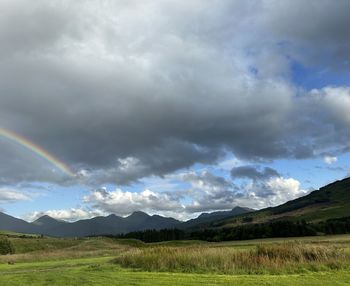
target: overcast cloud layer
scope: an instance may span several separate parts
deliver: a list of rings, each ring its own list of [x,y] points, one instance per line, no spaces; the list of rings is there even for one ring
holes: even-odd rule
[[[296,62],[303,66],[342,74],[349,68],[350,49],[349,18],[350,2],[346,0],[290,1],[199,1],[52,1],[6,0],[0,2],[0,126],[23,135],[61,159],[78,175],[69,179],[52,165],[5,138],[0,138],[0,184],[5,186],[28,182],[48,182],[63,185],[83,184],[98,189],[83,199],[94,208],[127,214],[119,208],[125,203],[132,209],[160,210],[193,212],[227,208],[242,201],[238,199],[242,189],[233,184],[236,178],[252,179],[251,188],[260,188],[260,192],[248,192],[256,196],[274,194],[264,205],[274,204],[302,194],[297,181],[291,178],[285,178],[275,170],[254,168],[256,164],[277,159],[323,157],[330,165],[338,155],[349,150],[350,131],[350,87],[333,85],[307,90],[292,81],[292,65]],[[164,176],[199,163],[216,164],[228,153],[254,166],[232,170],[230,180],[218,182],[223,186],[207,192],[205,180],[217,180],[208,173],[187,174],[182,179],[193,184],[192,194],[201,189],[200,195],[192,195],[193,200],[184,206],[180,199],[150,191],[132,194],[121,191],[108,192],[98,188],[106,184],[126,185],[152,175]],[[241,200],[248,206],[247,194],[241,194]],[[199,189],[197,182],[201,180],[203,184]]]

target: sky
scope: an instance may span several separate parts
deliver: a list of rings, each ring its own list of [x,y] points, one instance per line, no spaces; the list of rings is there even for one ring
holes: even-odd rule
[[[73,221],[112,213],[123,216],[139,211],[187,220],[205,212],[228,210],[236,206],[258,209],[277,205],[304,195],[326,184],[350,176],[350,16],[350,0],[312,0],[249,0],[245,1],[225,0],[204,1],[200,0],[57,1],[1,0],[0,8],[0,211],[31,221],[45,214],[58,219]]]

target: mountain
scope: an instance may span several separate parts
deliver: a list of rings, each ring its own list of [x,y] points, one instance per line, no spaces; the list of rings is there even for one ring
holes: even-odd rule
[[[31,224],[25,221],[5,214],[1,212],[0,213],[0,230],[15,231],[15,232],[28,233],[32,233],[33,228]]]
[[[168,218],[155,215],[151,216],[142,212],[133,212],[130,216],[123,218],[113,214],[106,217],[96,217],[91,219],[81,220],[71,223],[67,223],[47,230],[44,234],[56,236],[81,236],[104,235],[108,234],[112,235],[148,229],[152,229],[173,228],[180,224],[180,222],[172,218]]]
[[[197,228],[201,226],[205,227],[206,224],[211,222],[229,217],[233,217],[239,215],[249,213],[254,211],[253,209],[236,206],[236,207],[231,210],[227,211],[220,211],[209,213],[203,213],[196,218],[194,219],[189,220],[181,224],[181,228],[189,229],[190,228],[197,227]]]
[[[125,220],[129,226],[130,225],[134,230],[132,231],[150,229],[155,229],[174,228],[180,225],[182,223],[181,222],[173,218],[168,218],[157,215],[155,215],[149,216],[148,214],[141,212],[134,212],[133,214],[126,218],[125,219]]]
[[[52,224],[58,224],[63,223],[63,221],[59,221],[47,215],[45,215],[32,222],[33,225],[44,226],[52,226]]]
[[[39,232],[43,234],[46,233],[47,233],[52,229],[54,229],[62,226],[67,224],[67,222],[59,220],[57,220],[47,215],[44,215],[33,222],[31,223],[31,227],[36,231],[34,232]]]
[[[105,217],[96,217],[89,219],[81,220],[71,223],[57,220],[51,217],[46,215],[39,218],[35,221],[31,223],[0,213],[0,230],[13,231],[23,233],[43,234],[51,236],[65,237],[74,236],[80,237],[84,236],[103,235],[111,234],[112,235],[148,229],[155,229],[174,228],[178,226],[181,222],[174,219],[155,215],[151,216],[142,212],[133,212],[130,216],[123,218],[113,214]]]
[[[89,219],[81,220],[71,223],[67,223],[63,225],[50,229],[43,234],[54,236],[64,237],[75,236],[80,237],[85,236],[89,236],[105,234],[116,234],[125,232],[129,231],[124,223],[123,218],[113,215],[105,217],[96,217]]]
[[[279,206],[267,208],[247,214],[237,216],[213,221],[206,227],[230,227],[245,224],[258,223],[262,223],[271,221],[284,220],[299,221],[304,220],[307,222],[317,222],[324,221],[331,219],[346,217],[350,216],[350,177],[342,180],[337,181],[310,193],[307,195],[294,200],[289,201]]]

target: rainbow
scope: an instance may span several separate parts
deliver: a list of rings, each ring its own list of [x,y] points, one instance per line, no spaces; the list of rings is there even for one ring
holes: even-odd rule
[[[35,153],[46,160],[51,163],[63,172],[68,175],[73,177],[74,173],[72,172],[68,166],[47,151],[46,150],[20,135],[12,131],[10,131],[0,127],[0,136],[2,136],[22,146]]]

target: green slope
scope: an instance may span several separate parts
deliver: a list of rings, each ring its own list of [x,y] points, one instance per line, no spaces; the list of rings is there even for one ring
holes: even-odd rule
[[[304,220],[308,222],[317,222],[324,221],[329,219],[346,217],[350,216],[350,177],[343,180],[337,181],[310,193],[305,196],[288,202],[279,206],[264,209],[254,212],[220,220],[213,222],[207,226],[216,227],[226,227],[254,223],[261,223],[278,220]]]

